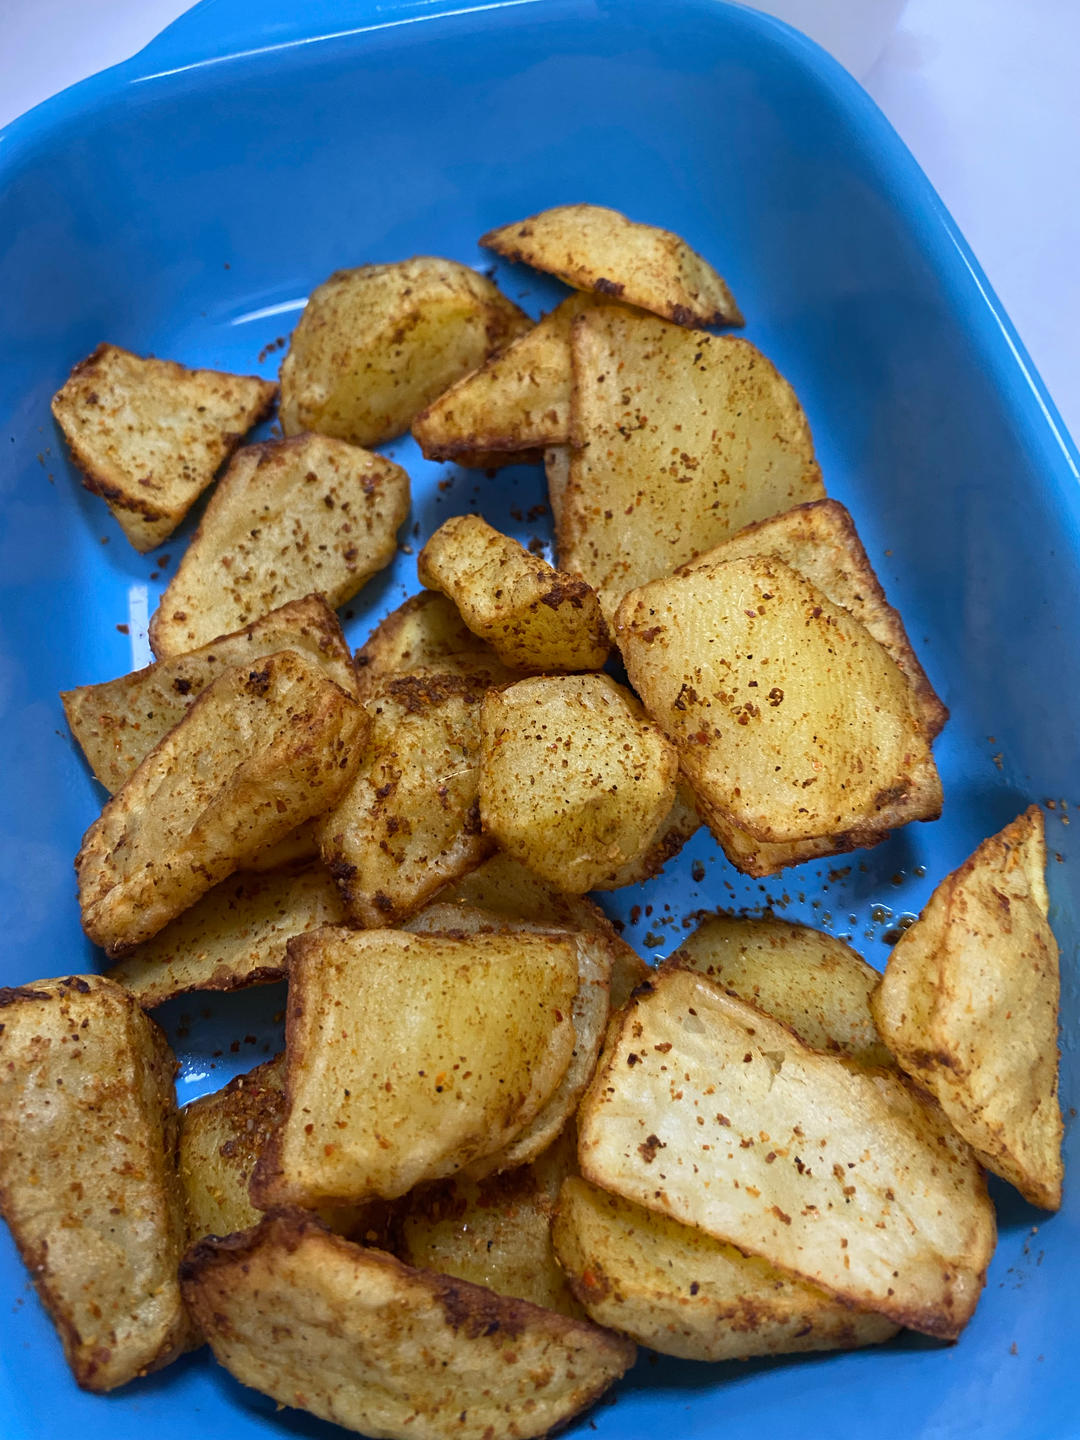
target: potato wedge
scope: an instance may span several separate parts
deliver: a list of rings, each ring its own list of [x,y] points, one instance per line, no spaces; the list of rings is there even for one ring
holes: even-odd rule
[[[565,495],[569,483],[570,461],[570,449],[568,444],[548,446],[544,452],[544,464],[549,504],[556,535],[560,534],[560,528],[563,522],[561,518],[565,507]]]
[[[130,992],[144,1009],[151,1009],[179,995],[197,991],[227,991],[285,979],[287,964],[286,947],[289,939],[312,928],[346,923],[344,904],[332,877],[321,867],[234,876],[215,887],[150,940],[132,950],[107,975]]]
[[[682,326],[742,324],[744,320],[726,283],[708,263],[673,232],[632,220],[614,210],[587,203],[552,208],[521,221],[488,232],[478,242],[507,258],[553,274],[579,290],[592,291],[643,308]]]
[[[206,645],[214,638],[237,629],[291,601],[317,590],[334,609],[343,604],[394,557],[397,531],[409,510],[410,492],[408,474],[392,462],[346,443],[315,435],[302,435],[290,440],[249,447],[237,454],[211,499],[200,525],[150,621],[149,639],[156,656],[173,656]]]
[[[52,402],[52,411],[65,436],[87,489],[103,497],[135,549],[145,552],[158,546],[178,525],[249,430],[271,412],[278,387],[257,377],[186,368],[174,362],[140,357],[118,347],[104,343],[78,365]]]
[[[582,894],[613,870],[638,858],[647,848],[674,801],[677,766],[675,752],[658,729],[649,723],[631,693],[600,674],[524,680],[502,691],[490,691],[481,709],[482,750],[479,791],[480,821],[501,847],[563,891]]]
[[[1049,924],[1044,823],[1041,811],[1034,805],[1003,830],[982,843],[971,857],[938,886],[919,920],[906,931],[891,953],[872,1007],[883,1037],[903,1068],[934,1095],[959,1134],[972,1145],[983,1164],[1015,1186],[1030,1203],[1055,1211],[1061,1206],[1063,1125],[1058,1095],[1058,948]]]
[[[176,1276],[185,1241],[184,1200],[175,1165],[178,1128],[173,1080],[176,1062],[162,1033],[121,988],[98,976],[73,976],[0,991],[0,1207],[41,1298],[54,1323],[78,1385],[104,1392],[172,1361],[192,1339]]]
[[[613,642],[595,594],[582,579],[560,572],[473,513],[448,519],[431,537],[418,555],[417,568],[421,583],[446,594],[454,602],[469,629],[489,644],[505,665],[525,671],[566,672],[600,669],[607,660]]]
[[[150,939],[222,879],[242,867],[246,857],[337,802],[351,783],[370,724],[361,706],[300,655],[287,651],[260,660],[257,671],[234,666],[209,685],[180,723],[159,742],[86,833],[76,861],[84,930],[114,956]]]
[[[486,278],[464,264],[439,258],[419,257],[402,262],[338,271],[312,292],[281,367],[281,420],[286,436],[310,430],[370,448],[407,430],[414,416],[458,379],[482,365],[509,342],[530,329],[533,322]]]
[[[728,994],[700,974],[672,966],[640,989],[609,1044],[579,1113],[581,1173],[587,1181],[738,1247],[849,1302],[939,1338],[955,1338],[975,1310],[996,1238],[994,1215],[977,1160],[935,1105],[923,1101],[898,1072],[871,1069],[806,1047],[788,1027]]]
[[[120,788],[150,751],[183,717],[208,684],[231,665],[249,665],[284,648],[294,650],[321,667],[344,691],[356,694],[356,681],[350,654],[336,616],[320,595],[310,595],[285,605],[231,635],[224,635],[198,650],[161,661],[114,680],[60,693],[68,722],[97,779],[112,793]]]
[[[483,672],[474,675],[423,673],[386,678],[365,704],[372,721],[371,740],[351,787],[320,825],[321,854],[341,889],[350,916],[361,925],[377,927],[406,919],[448,882],[465,875],[491,853],[495,841],[481,832],[479,814],[480,707],[490,682]]]
[[[500,684],[521,676],[503,665],[491,648],[468,628],[452,600],[435,591],[426,590],[407,600],[379,624],[354,659],[361,699],[367,700],[376,692],[386,677],[429,672],[488,677],[488,684]]]
[[[806,418],[790,386],[763,355],[744,340],[684,330],[649,317],[602,309],[579,316],[572,326],[573,389],[569,479],[558,513],[557,542],[560,567],[583,576],[597,591],[609,619],[626,592],[666,574],[750,523],[825,494]]]
[[[642,883],[660,873],[669,860],[675,856],[700,827],[701,822],[691,789],[684,781],[678,780],[672,805],[645,850],[636,858],[594,882],[592,889],[606,891]]]
[[[615,630],[630,678],[649,711],[679,748],[680,763],[708,823],[722,815],[756,840],[782,844],[827,839],[839,848],[913,820],[933,818],[941,811],[941,787],[912,686],[889,655],[858,622],[780,560],[751,556],[653,583],[629,595],[620,608]]]
[[[573,945],[564,935],[477,935],[469,939],[325,928],[291,941],[286,1040],[286,1114],[252,1174],[251,1195],[257,1206],[347,1204],[375,1197],[394,1199],[422,1181],[443,1178],[506,1146],[540,1110],[568,1069],[575,1042],[571,1008],[578,988],[578,959]]]
[[[883,1316],[856,1310],[817,1287],[787,1275],[694,1228],[610,1194],[572,1176],[562,1185],[551,1241],[572,1289],[592,1319],[662,1353],[700,1361],[718,1361],[768,1355],[853,1348],[885,1341],[896,1333],[899,1325]]]
[[[870,997],[882,977],[850,947],[832,935],[773,917],[752,919],[719,913],[704,920],[670,957],[671,961],[705,975],[727,991],[787,1025],[811,1048],[842,1054],[868,1065],[890,1067],[894,1060],[879,1036],[870,1007]]]
[[[707,568],[718,561],[768,555],[780,560],[802,575],[835,604],[857,618],[893,658],[913,686],[926,732],[932,740],[943,728],[949,712],[935,692],[912,647],[899,613],[889,604],[846,508],[836,500],[823,498],[751,524],[681,568],[679,574]]]
[[[409,1267],[380,1250],[365,1250],[325,1231],[312,1217],[291,1213],[267,1217],[258,1228],[226,1240],[207,1240],[187,1253],[183,1268],[183,1291],[218,1360],[241,1382],[362,1434],[400,1440],[491,1440],[491,1436],[540,1437],[586,1408],[634,1362],[634,1344],[594,1326],[464,1282]]]

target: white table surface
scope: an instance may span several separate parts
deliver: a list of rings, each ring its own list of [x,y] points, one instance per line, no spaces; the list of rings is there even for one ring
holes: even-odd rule
[[[911,149],[962,229],[1021,335],[1074,437],[1080,439],[1080,184],[1080,89],[1075,71],[1080,50],[1080,0],[910,0],[877,62],[860,78]],[[0,125],[62,87],[133,53],[187,7],[186,0],[0,0]],[[834,28],[870,0],[799,0],[800,12]]]

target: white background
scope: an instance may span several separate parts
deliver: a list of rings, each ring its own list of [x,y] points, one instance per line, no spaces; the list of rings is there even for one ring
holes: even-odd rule
[[[800,25],[846,58],[915,155],[963,231],[1021,335],[1074,437],[1080,438],[1080,366],[1077,362],[1080,316],[1080,0],[909,0],[905,8],[898,0],[761,0],[761,7],[799,18]],[[184,0],[0,0],[0,125],[62,87],[133,53],[188,6]],[[880,39],[867,42],[867,12],[881,4],[887,23],[902,10],[875,63],[865,68]]]

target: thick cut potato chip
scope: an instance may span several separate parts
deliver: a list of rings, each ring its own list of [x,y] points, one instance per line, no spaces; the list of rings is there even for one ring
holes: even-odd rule
[[[256,1229],[223,1241],[208,1240],[190,1250],[183,1265],[183,1291],[219,1362],[243,1383],[362,1434],[387,1440],[492,1440],[493,1436],[540,1437],[586,1408],[634,1362],[634,1344],[591,1325],[450,1277],[411,1268],[379,1250],[365,1250],[325,1231],[313,1218],[293,1213],[269,1217]]]
[[[406,430],[415,415],[458,379],[476,369],[510,341],[532,327],[528,317],[501,294],[491,281],[460,262],[419,256],[403,262],[338,271],[311,293],[281,368],[281,419],[286,436],[309,430],[365,446],[374,446]]]
[[[352,786],[323,821],[320,834],[321,855],[339,884],[350,915],[361,925],[377,927],[407,918],[446,883],[463,876],[491,853],[495,842],[481,832],[479,813],[480,707],[490,681],[487,675],[420,673],[387,678],[365,703],[373,724],[371,740]]]
[[[594,591],[580,578],[560,572],[474,514],[455,517],[445,522],[430,538],[418,556],[417,566],[420,583],[445,593],[454,602],[469,629],[489,644],[505,665],[521,670],[549,672],[595,670],[604,666],[611,648],[611,638]]]
[[[546,448],[544,452],[545,477],[548,491],[549,506],[556,535],[560,533],[570,470],[570,445],[554,445]]]
[[[827,838],[838,848],[881,835],[891,827],[940,814],[941,787],[911,685],[890,656],[857,621],[780,560],[752,556],[653,583],[629,595],[620,608],[615,630],[630,678],[649,711],[679,748],[680,762],[708,822],[717,813],[759,841],[782,844]]]
[[[1001,832],[983,842],[969,859],[938,886],[919,920],[907,930],[893,950],[872,1006],[883,1037],[905,1070],[936,1097],[959,1134],[972,1145],[986,1167],[1010,1182],[1032,1203],[1051,1210],[1060,1207],[1063,1174],[1061,1113],[1058,1098],[1058,949],[1049,922],[1043,813],[1034,805]]]
[[[677,784],[674,802],[646,849],[634,860],[624,864],[616,870],[594,882],[592,889],[606,891],[642,883],[658,874],[670,859],[676,855],[700,827],[701,823],[692,792],[687,784],[680,780]]]
[[[870,998],[881,976],[848,945],[831,935],[777,918],[749,919],[721,913],[705,919],[674,953],[670,960],[701,973],[734,995],[790,1026],[809,1047],[846,1055],[865,1064],[890,1067],[893,1058],[879,1036],[870,1007]]]
[[[409,512],[410,490],[407,472],[389,460],[340,441],[305,434],[294,439],[248,447],[236,456],[212,497],[199,526],[149,625],[149,638],[156,656],[171,656],[192,650],[315,590],[334,608],[342,605],[393,558],[397,532]]]
[[[179,722],[207,685],[233,664],[250,666],[267,655],[290,648],[320,666],[345,691],[356,694],[356,683],[350,655],[337,617],[320,596],[310,595],[285,605],[234,634],[220,637],[198,650],[161,661],[118,679],[61,693],[61,697],[69,724],[99,781],[112,793],[119,789],[163,736]]]
[[[386,677],[430,672],[488,677],[488,684],[500,684],[519,677],[519,673],[505,667],[490,647],[469,629],[452,600],[438,592],[427,590],[408,599],[379,624],[354,659],[360,695],[365,701],[376,692]]]
[[[373,1197],[393,1199],[425,1180],[444,1178],[508,1144],[540,1110],[568,1069],[576,1039],[570,1013],[578,985],[578,960],[573,944],[564,935],[477,935],[468,939],[326,928],[291,941],[286,1040],[286,1115],[255,1170],[251,1193],[257,1205],[349,1203]]]
[[[259,378],[186,368],[174,362],[141,357],[104,343],[77,367],[53,400],[52,408],[88,489],[104,498],[133,546],[142,553],[158,546],[178,525],[250,428],[270,414],[278,387]]]
[[[806,419],[794,393],[767,358],[746,341],[683,330],[650,317],[603,309],[577,317],[572,328],[573,385],[569,479],[558,511],[557,540],[560,567],[583,576],[596,589],[609,617],[627,591],[667,574],[748,524],[825,494]]]
[[[181,722],[159,742],[86,833],[76,863],[84,930],[113,956],[151,938],[221,880],[243,866],[245,858],[336,803],[352,781],[370,723],[362,706],[303,658],[288,650],[261,660],[256,671],[234,666],[208,686]]]
[[[293,936],[324,925],[344,924],[347,918],[337,886],[324,868],[235,875],[212,890],[150,940],[130,951],[108,976],[133,994],[144,1009],[151,1009],[177,996],[195,991],[228,991],[284,979],[287,966],[286,945]]]
[[[679,574],[708,567],[718,561],[766,555],[779,559],[806,578],[833,603],[853,615],[889,653],[914,687],[925,729],[932,739],[942,730],[949,712],[936,694],[911,645],[900,615],[888,602],[846,508],[834,499],[814,501],[746,526],[736,534],[680,569]]]
[[[581,894],[622,865],[634,862],[648,847],[674,800],[677,769],[676,753],[659,730],[645,719],[634,696],[607,676],[598,674],[524,680],[502,691],[490,691],[481,708],[482,754],[480,777],[480,815],[483,826],[505,850],[562,890]]]
[[[856,1310],[817,1287],[784,1274],[759,1258],[750,1256],[704,1233],[571,1177],[562,1186],[551,1241],[573,1289],[592,1319],[664,1354],[702,1361],[741,1359],[762,1355],[842,1349],[883,1342],[898,1332],[897,1324],[882,1316]]]
[[[743,324],[743,317],[725,281],[707,262],[674,233],[630,219],[614,210],[587,203],[557,207],[484,234],[479,243],[510,259],[553,274],[579,290],[590,291],[643,308],[682,326]]]
[[[171,1361],[192,1339],[176,1276],[185,1241],[184,1200],[176,1169],[177,1119],[173,1081],[175,1060],[162,1033],[121,988],[98,976],[73,977],[0,990],[0,1208],[43,1302],[52,1317],[79,1386],[104,1392]]]
[[[975,1309],[997,1235],[981,1167],[936,1106],[922,1100],[899,1074],[807,1048],[788,1027],[728,994],[700,974],[674,967],[657,975],[628,1007],[579,1111],[581,1172],[589,1182],[714,1236],[861,1307],[874,1310],[901,1324],[945,1339],[957,1336]]]

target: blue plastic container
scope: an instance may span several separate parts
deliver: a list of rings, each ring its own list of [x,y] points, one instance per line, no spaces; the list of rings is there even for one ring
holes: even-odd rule
[[[64,727],[58,689],[110,677],[146,659],[144,625],[192,527],[146,558],[129,548],[102,503],[81,490],[49,413],[49,397],[100,339],[190,362],[272,374],[304,296],[334,268],[431,252],[486,265],[475,238],[490,227],[557,203],[588,199],[680,231],[727,276],[748,318],[746,334],[773,358],[805,402],[830,493],[850,505],[872,558],[953,718],[937,748],[947,799],[942,821],[906,829],[877,850],[789,872],[761,886],[736,874],[702,834],[659,881],[611,900],[643,954],[666,954],[700,907],[768,905],[845,935],[880,967],[898,917],[918,910],[939,878],[1031,800],[1056,802],[1048,817],[1052,918],[1063,954],[1063,1104],[1077,1099],[1077,856],[1070,829],[1080,692],[1080,499],[1077,454],[981,272],[921,172],[864,92],[819,49],[775,21],[711,0],[521,0],[472,7],[445,0],[207,0],[131,61],[60,95],[0,133],[0,709],[6,742],[0,800],[0,984],[96,967],[79,927],[71,860],[102,799]],[[606,1437],[872,1434],[877,1440],[923,1437],[1076,1437],[1080,1432],[1073,1345],[1080,1274],[1076,1138],[1070,1126],[1065,1210],[1048,1219],[998,1185],[1001,1241],[977,1315],[954,1348],[908,1336],[872,1353],[715,1367],[645,1360],[590,1421]],[[104,1400],[79,1393],[5,1232],[0,1238],[0,1435],[5,1440],[329,1436],[333,1428],[242,1389],[202,1353]],[[212,1089],[277,1046],[280,987],[208,1002],[179,1000],[162,1013],[183,1062],[181,1099]],[[502,471],[496,479],[424,463],[405,441],[389,448],[414,475],[413,549],[449,514],[474,507],[523,538],[551,532],[527,511],[544,497],[538,470]],[[347,632],[359,644],[378,617],[416,589],[414,555],[405,553],[347,609]],[[555,288],[522,269],[500,267],[500,282],[535,313]]]

